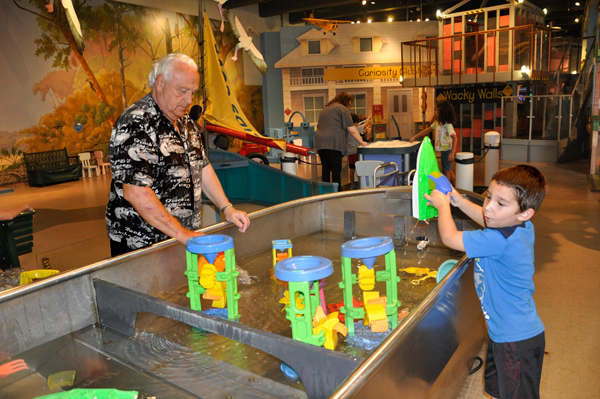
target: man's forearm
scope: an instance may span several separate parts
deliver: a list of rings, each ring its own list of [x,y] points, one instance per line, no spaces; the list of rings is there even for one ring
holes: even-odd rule
[[[218,209],[222,209],[229,201],[215,172],[211,164],[203,167],[202,174],[202,187],[203,191],[211,202],[216,205]]]
[[[183,227],[180,222],[167,211],[151,188],[147,187],[143,187],[127,184],[123,184],[123,193],[124,199],[130,203],[136,211],[147,223],[160,231],[169,237],[177,239],[180,243],[185,244],[192,235],[190,231]]]

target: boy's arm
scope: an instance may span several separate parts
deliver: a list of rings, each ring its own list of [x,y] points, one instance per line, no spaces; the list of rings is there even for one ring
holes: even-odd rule
[[[470,218],[481,226],[486,227],[485,225],[482,207],[473,203],[464,197],[453,188],[451,195],[451,201],[450,201],[453,206],[457,207]]]
[[[465,250],[463,240],[463,232],[457,230],[456,225],[451,215],[450,200],[450,194],[444,195],[439,190],[435,190],[429,195],[425,194],[425,198],[438,210],[438,229],[443,243],[449,248],[464,252]]]
[[[413,142],[415,139],[419,138],[428,134],[432,131],[432,128],[430,127],[426,129],[413,136],[409,139],[409,142]]]

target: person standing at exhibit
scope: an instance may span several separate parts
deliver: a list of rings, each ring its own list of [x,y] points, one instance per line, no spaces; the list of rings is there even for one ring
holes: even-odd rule
[[[349,134],[357,141],[360,146],[367,145],[362,139],[352,119],[349,108],[353,101],[353,97],[345,92],[340,92],[330,101],[321,112],[319,119],[315,136],[315,146],[321,161],[322,171],[322,181],[338,183],[338,190],[341,190],[341,175],[343,154],[346,150],[347,142],[347,138]]]
[[[203,192],[222,211],[228,221],[236,225],[243,234],[251,223],[246,213],[235,209],[228,200],[216,175],[204,151],[198,128],[186,112],[192,103],[192,99],[199,86],[199,77],[197,65],[191,58],[183,54],[169,54],[158,61],[149,74],[148,83],[152,91],[125,110],[119,117],[112,131],[109,149],[112,177],[106,214],[107,231],[111,246],[111,255],[114,256],[148,246],[171,237],[185,245],[188,239],[203,234],[195,231],[201,227],[201,205]]]

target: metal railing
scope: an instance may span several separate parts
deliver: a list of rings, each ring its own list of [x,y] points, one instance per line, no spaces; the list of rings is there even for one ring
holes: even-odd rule
[[[486,81],[496,82],[496,74],[503,72],[510,72],[526,70],[532,80],[549,80],[550,68],[551,30],[542,26],[526,25],[517,27],[496,29],[478,32],[461,33],[455,35],[404,42],[401,45],[403,78],[407,84],[406,79],[419,78],[428,78],[430,86],[440,84],[439,77],[450,76],[450,84],[461,84],[464,75],[474,75],[477,84],[479,75],[487,74]],[[500,81],[507,81],[504,76]]]

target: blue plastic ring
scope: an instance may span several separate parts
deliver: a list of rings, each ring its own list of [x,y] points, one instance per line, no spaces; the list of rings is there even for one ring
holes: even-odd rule
[[[333,273],[333,268],[331,260],[318,256],[297,256],[293,257],[287,258],[276,263],[274,270],[275,277],[280,280],[291,282],[305,282],[316,281],[329,276]]]

